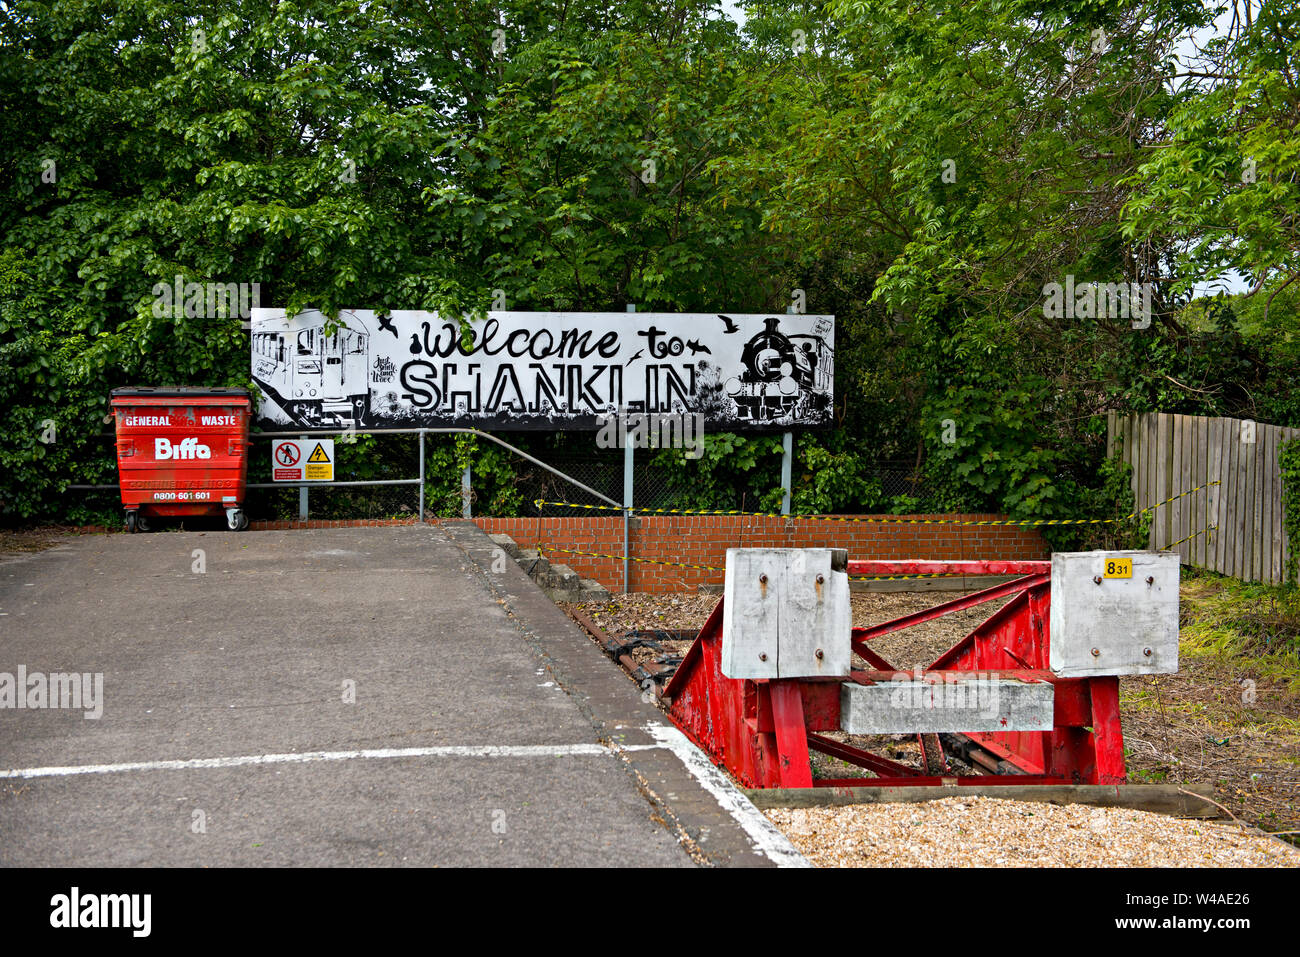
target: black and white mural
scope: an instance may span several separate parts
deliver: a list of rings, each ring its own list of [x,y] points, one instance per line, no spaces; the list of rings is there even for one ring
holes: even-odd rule
[[[833,406],[834,318],[827,315],[490,312],[464,335],[460,322],[422,311],[343,311],[331,331],[323,314],[309,311],[288,319],[284,310],[252,309],[251,368],[262,393],[258,416],[264,428],[430,427],[469,426],[524,430],[597,429],[601,418],[620,412],[701,413],[709,427],[721,430],[778,430],[829,425]]]

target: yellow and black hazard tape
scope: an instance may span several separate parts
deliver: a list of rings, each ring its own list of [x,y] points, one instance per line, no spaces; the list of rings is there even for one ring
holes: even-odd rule
[[[703,569],[714,571],[725,571],[724,568],[700,564],[673,562],[602,553],[596,553],[560,548],[538,544],[538,550],[543,554],[549,551],[583,556],[607,558],[619,561],[628,561],[674,567]]]
[[[1169,544],[1158,550],[1165,551],[1172,549],[1185,542],[1204,534],[1217,530],[1217,523],[1202,529],[1174,542]]]
[[[964,573],[926,573],[924,574],[889,576],[850,576],[849,581],[888,581],[922,579],[944,579],[981,577]]]
[[[533,504],[540,510],[545,506],[619,512],[628,511],[634,514],[652,515],[723,516],[735,516],[794,519],[809,521],[881,524],[918,525],[999,526],[1029,527],[1110,524],[1131,520],[1184,497],[1221,483],[1216,480],[1177,494],[1168,499],[1119,518],[1109,519],[1002,520],[967,521],[952,519],[898,519],[874,516],[837,516],[833,515],[762,513],[733,510],[647,509],[600,505],[589,505],[562,501],[534,500]]]
[[[624,560],[641,563],[672,567],[701,569],[721,572],[725,572],[725,568],[700,564],[674,562],[605,553],[598,553],[553,547],[549,545],[538,544],[538,551],[544,555],[548,552],[553,552],[591,557],[599,557],[620,561]],[[930,573],[926,574],[891,576],[851,576],[850,581],[878,581],[935,578],[954,578],[979,577],[960,573]]]

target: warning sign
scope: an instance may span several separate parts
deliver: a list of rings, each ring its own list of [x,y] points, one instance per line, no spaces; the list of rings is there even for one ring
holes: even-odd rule
[[[304,471],[301,463],[302,457],[302,451],[297,441],[289,440],[275,440],[272,445],[272,475],[273,481],[303,481]]]
[[[276,440],[272,446],[272,481],[296,482],[311,481],[334,481],[334,440]]]
[[[314,448],[307,458],[305,468],[305,480],[310,481],[333,481],[334,475],[334,445],[333,440],[317,440]]]

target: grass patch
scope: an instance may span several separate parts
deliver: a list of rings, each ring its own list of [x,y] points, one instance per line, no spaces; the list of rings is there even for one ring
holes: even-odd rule
[[[1236,670],[1246,670],[1282,685],[1291,693],[1300,692],[1300,588],[1245,583],[1212,573],[1199,572],[1185,577],[1181,591],[1180,653],[1190,657],[1207,656],[1230,662]]]

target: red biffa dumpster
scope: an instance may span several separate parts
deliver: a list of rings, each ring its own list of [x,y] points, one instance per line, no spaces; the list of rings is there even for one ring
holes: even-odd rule
[[[116,423],[117,453],[121,494],[128,532],[148,531],[151,518],[225,514],[229,529],[239,532],[249,525],[244,510],[251,403],[248,390],[236,388],[170,388],[130,387],[115,389],[111,394],[111,404]]]

